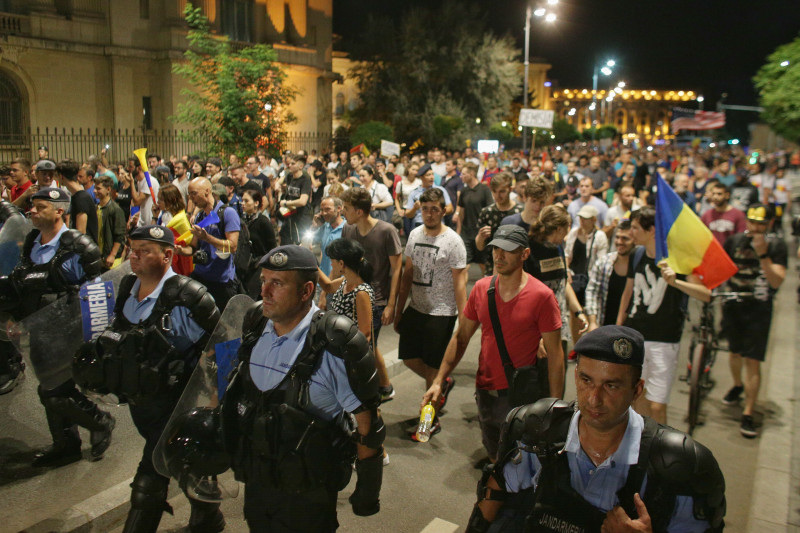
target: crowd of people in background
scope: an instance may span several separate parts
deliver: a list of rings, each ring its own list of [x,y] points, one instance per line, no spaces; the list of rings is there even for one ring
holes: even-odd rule
[[[260,299],[258,260],[279,244],[301,244],[318,252],[323,279],[319,304],[349,315],[374,345],[383,401],[395,394],[376,343],[382,326],[393,325],[400,334],[400,358],[432,387],[458,318],[463,319],[470,265],[476,263],[482,276],[498,272],[492,242],[501,227],[516,226],[528,236],[528,253],[521,267],[552,291],[561,318],[560,341],[564,359],[585,330],[616,323],[634,326],[646,337],[645,392],[639,408],[663,423],[677,364],[677,348],[684,321],[686,296],[707,300],[709,294],[693,276],[681,276],[654,263],[654,209],[658,177],[663,178],[724,244],[747,229],[782,235],[784,214],[792,210],[792,186],[786,171],[800,167],[800,153],[747,154],[736,146],[704,150],[667,145],[642,148],[612,145],[605,147],[577,144],[538,149],[533,155],[513,149],[483,155],[468,147],[461,150],[432,149],[384,157],[365,151],[284,151],[277,159],[261,149],[245,158],[147,155],[151,184],[136,156],[110,163],[106,149],[84,161],[74,161],[40,146],[35,163],[20,157],[0,167],[1,197],[25,212],[31,209],[31,196],[42,187],[60,187],[71,195],[68,225],[91,237],[101,248],[105,269],[117,267],[128,256],[128,232],[140,225],[159,224],[172,229],[177,245],[171,268],[204,283],[222,311],[232,296],[243,293]],[[737,403],[743,391],[748,397],[744,417],[750,417],[758,390],[756,365],[745,364],[748,375],[741,380],[741,361],[732,365],[736,385],[725,400]],[[776,237],[757,242],[758,260],[766,255],[785,272],[786,252]],[[733,258],[755,278],[764,275],[768,285],[760,302],[766,305],[780,284],[779,272],[762,274],[758,266]],[[657,279],[664,279],[660,304],[648,303]],[[742,421],[745,436],[757,435],[751,418]],[[441,408],[453,380],[442,382]],[[725,245],[732,255],[745,246]],[[423,348],[419,331],[429,331]]]

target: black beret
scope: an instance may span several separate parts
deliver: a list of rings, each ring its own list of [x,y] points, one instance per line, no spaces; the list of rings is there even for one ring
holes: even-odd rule
[[[293,270],[316,271],[318,267],[316,258],[312,252],[306,248],[296,245],[284,245],[275,248],[265,255],[259,262],[259,267],[275,271],[289,271]]]
[[[423,177],[428,171],[432,170],[432,168],[431,164],[426,164],[419,168],[417,175],[419,177]]]
[[[130,240],[146,240],[170,246],[175,246],[174,235],[170,229],[159,225],[148,225],[146,226],[138,227],[132,230],[129,235]]]
[[[644,358],[644,339],[641,333],[631,328],[623,326],[610,325],[600,327],[582,336],[574,347],[574,351],[581,356],[603,361],[634,366],[642,366]]]
[[[46,187],[40,189],[30,197],[32,200],[39,199],[55,202],[66,202],[70,201],[70,194],[62,189],[51,187]]]

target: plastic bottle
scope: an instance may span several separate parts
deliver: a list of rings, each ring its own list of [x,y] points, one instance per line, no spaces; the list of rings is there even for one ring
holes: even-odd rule
[[[430,439],[435,413],[434,406],[430,402],[422,409],[416,436],[418,442],[426,442]]]

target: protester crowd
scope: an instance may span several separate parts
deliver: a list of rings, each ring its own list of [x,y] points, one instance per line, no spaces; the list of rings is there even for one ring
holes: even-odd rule
[[[696,275],[679,274],[656,260],[655,206],[660,176],[703,221],[740,269],[728,286],[753,296],[724,306],[723,333],[729,338],[734,385],[723,401],[737,405],[745,397],[740,430],[746,438],[759,434],[753,418],[774,295],[786,274],[787,255],[782,220],[792,207],[792,189],[787,172],[800,166],[800,152],[748,155],[735,147],[709,150],[611,145],[603,149],[578,143],[526,153],[510,150],[481,155],[472,150],[430,150],[384,158],[361,149],[334,153],[284,152],[277,160],[262,150],[245,158],[147,155],[150,184],[136,156],[111,164],[105,151],[84,161],[54,158],[41,146],[35,163],[19,158],[0,168],[2,198],[27,214],[37,190],[59,188],[70,198],[64,223],[91,238],[100,250],[103,270],[114,269],[132,254],[130,236],[138,227],[163,226],[174,234],[173,270],[203,284],[222,313],[233,295],[246,294],[261,299],[261,260],[279,245],[302,245],[318,253],[320,277],[317,305],[351,317],[373,348],[382,402],[396,396],[377,342],[382,327],[392,327],[399,333],[399,358],[424,381],[422,404],[432,403],[436,410],[432,435],[442,430],[440,414],[455,383],[452,374],[473,334],[481,327],[481,352],[476,380],[479,419],[489,462],[497,462],[503,421],[515,404],[507,367],[537,366],[545,396],[563,397],[566,368],[576,343],[589,331],[612,325],[629,326],[643,336],[643,391],[633,402],[636,411],[666,425],[670,393],[675,379],[688,298],[709,301],[711,292]],[[12,391],[23,370],[12,359],[0,371],[0,394]],[[483,276],[468,292],[469,270],[474,262]]]

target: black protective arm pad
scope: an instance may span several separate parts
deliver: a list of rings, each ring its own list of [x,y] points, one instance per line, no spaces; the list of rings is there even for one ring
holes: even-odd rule
[[[371,418],[370,429],[367,435],[363,435],[359,433],[356,434],[356,442],[371,449],[380,449],[385,439],[386,433],[386,428],[381,416],[377,408],[371,408]]]
[[[5,310],[9,311],[16,308],[19,304],[20,296],[18,287],[9,276],[0,276],[0,310]]]
[[[312,323],[312,329],[310,333],[313,337],[312,344],[317,346],[344,360],[350,386],[356,396],[366,408],[370,409],[380,405],[379,383],[374,356],[369,343],[353,321],[346,317],[332,312],[327,312],[318,320]]]
[[[9,219],[14,216],[18,216],[22,217],[24,216],[18,208],[11,203],[5,200],[0,200],[0,223],[5,223]]]
[[[491,525],[484,517],[479,507],[477,505],[473,507],[473,511],[470,517],[465,533],[486,533]]]
[[[380,509],[380,493],[382,482],[383,458],[383,450],[381,447],[376,455],[365,459],[360,459],[356,461],[356,470],[358,478],[355,490],[349,499],[353,509],[354,514],[361,516],[369,516],[378,513]]]
[[[101,274],[103,270],[103,263],[100,249],[90,237],[81,233],[77,230],[68,230],[60,237],[60,246],[78,255],[80,263],[88,280]]]
[[[559,399],[551,398],[543,398],[532,404],[525,405],[512,409],[507,416],[501,431],[498,452],[498,463],[503,462],[509,451],[517,447],[517,442],[521,441],[526,447],[536,447],[542,450],[558,450],[563,448],[567,435],[571,418],[574,412],[574,405]]]
[[[708,521],[712,531],[721,530],[726,509],[725,490],[725,483],[723,475],[716,460],[708,449],[684,433],[662,425],[653,441],[649,463],[648,474],[669,490],[679,495],[690,495],[693,499],[693,511],[696,519]]]
[[[193,320],[208,333],[213,332],[220,318],[220,313],[213,298],[207,290],[201,283],[186,276],[176,275],[165,281],[162,291],[163,300],[175,306],[186,307],[190,312]]]

